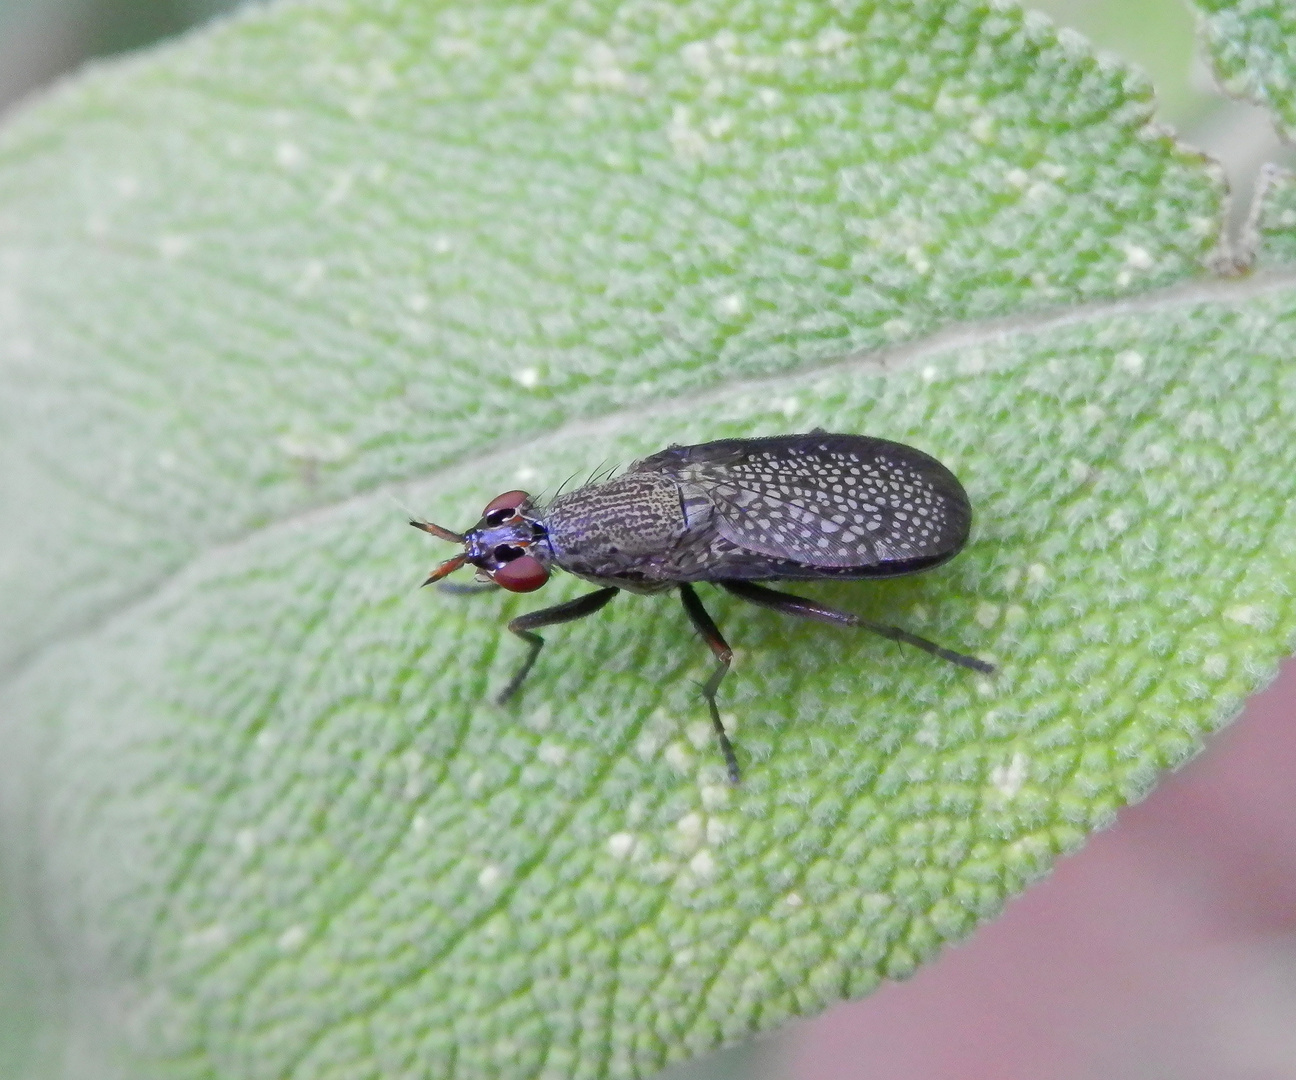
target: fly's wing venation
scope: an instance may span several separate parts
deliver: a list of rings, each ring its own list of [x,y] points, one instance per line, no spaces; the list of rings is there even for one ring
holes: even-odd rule
[[[715,527],[722,536],[740,548],[770,557],[828,569],[943,560],[957,552],[967,540],[971,516],[967,497],[957,479],[934,458],[910,447],[883,439],[818,431],[803,435],[724,440],[692,446],[675,446],[635,463],[630,470],[659,472],[677,481],[686,497],[704,494],[715,508]]]

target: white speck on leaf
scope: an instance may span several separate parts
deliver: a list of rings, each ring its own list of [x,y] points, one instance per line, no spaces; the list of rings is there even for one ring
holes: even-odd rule
[[[480,47],[477,41],[471,38],[445,36],[434,39],[434,48],[436,53],[445,58],[464,58],[477,56],[480,51]]]
[[[914,735],[914,741],[932,748],[940,744],[940,723],[938,714],[934,711],[927,711],[921,718],[921,723]]]
[[[986,113],[982,113],[973,119],[969,127],[969,131],[976,140],[984,144],[993,142],[995,138],[995,124],[993,116]]]
[[[689,741],[695,749],[703,750],[709,746],[715,737],[710,723],[698,721],[690,724],[686,730],[686,734]]]
[[[304,266],[293,288],[294,293],[299,296],[304,296],[310,293],[318,282],[325,276],[325,264],[318,260],[310,260]]]
[[[716,868],[714,857],[708,849],[703,848],[691,858],[688,865],[693,874],[700,879],[707,879],[714,875]]]
[[[743,296],[735,293],[727,295],[719,300],[716,305],[717,314],[723,317],[734,317],[742,313],[745,307],[745,302]]]
[[[343,201],[349,194],[352,188],[354,177],[350,170],[343,170],[337,174],[331,186],[321,201],[322,206],[329,207],[334,206]]]
[[[706,842],[713,847],[720,846],[733,837],[736,831],[733,825],[719,817],[708,817],[706,823]]]
[[[703,807],[708,810],[714,810],[727,806],[730,798],[731,788],[729,784],[703,784],[700,789],[700,795]]]
[[[578,87],[612,91],[625,91],[631,89],[631,78],[621,66],[616,53],[610,45],[602,41],[595,41],[586,52],[582,62],[573,70],[573,84]]]
[[[502,877],[502,871],[497,867],[489,864],[482,868],[478,875],[477,880],[479,886],[483,889],[490,889],[494,887]]]
[[[213,950],[223,948],[228,942],[230,938],[229,930],[224,924],[216,923],[190,933],[184,938],[184,943],[187,948],[203,950]]]
[[[697,73],[706,74],[710,72],[712,65],[709,46],[706,41],[697,40],[686,43],[681,49],[681,57],[685,65]]]
[[[930,262],[926,257],[922,249],[915,245],[911,245],[906,249],[905,254],[906,260],[917,274],[927,274],[931,268]]]
[[[681,742],[675,741],[667,747],[664,755],[666,762],[674,769],[679,772],[688,772],[691,768],[693,761],[693,756],[689,749]]]
[[[1169,463],[1173,459],[1173,455],[1169,448],[1160,443],[1152,443],[1145,448],[1143,456],[1148,463],[1157,466],[1163,466]]]
[[[287,433],[278,438],[277,443],[285,455],[294,460],[317,463],[335,463],[346,459],[352,451],[351,443],[343,436],[330,433],[309,434]]]
[[[703,816],[695,812],[690,812],[679,819],[675,824],[682,840],[691,847],[701,843],[705,828]]]
[[[733,125],[733,117],[729,114],[720,114],[709,119],[706,124],[706,134],[713,139],[720,139],[729,133]]]
[[[1142,371],[1144,364],[1144,357],[1136,351],[1132,350],[1127,350],[1118,354],[1117,361],[1124,369],[1132,374],[1137,374]]]
[[[991,782],[998,792],[1006,798],[1012,798],[1020,792],[1026,778],[1028,761],[1023,753],[1015,752],[1008,762],[996,766],[991,773]]]
[[[700,131],[693,124],[690,109],[681,105],[675,107],[667,128],[667,138],[676,157],[688,161],[699,159],[705,155],[707,148],[707,141]]]
[[[305,156],[300,147],[289,141],[282,141],[275,148],[275,162],[284,169],[295,169],[303,163]]]
[[[1124,249],[1125,259],[1128,266],[1136,270],[1150,270],[1154,265],[1154,260],[1151,254],[1144,248],[1138,245],[1126,245]]]
[[[619,859],[629,858],[633,853],[637,845],[637,840],[633,834],[626,832],[619,832],[610,836],[607,841],[607,849],[612,856]]]
[[[554,766],[560,766],[566,763],[568,756],[568,750],[560,744],[548,741],[541,743],[537,750],[537,758],[546,764]]]
[[[815,40],[815,47],[820,53],[825,54],[840,52],[853,41],[853,35],[837,26],[829,26],[820,32]]]
[[[1223,615],[1231,621],[1258,629],[1269,629],[1274,623],[1274,612],[1264,605],[1256,604],[1245,604],[1235,606],[1225,610]]]
[[[191,242],[187,237],[171,234],[160,237],[157,244],[159,253],[163,259],[170,261],[180,258],[191,248]]]
[[[278,949],[283,952],[289,952],[296,951],[306,942],[307,932],[303,926],[296,924],[284,930],[277,940]]]

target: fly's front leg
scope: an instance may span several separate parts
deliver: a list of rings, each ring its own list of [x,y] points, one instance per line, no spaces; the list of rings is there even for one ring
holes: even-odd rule
[[[608,587],[567,602],[516,617],[508,623],[508,630],[521,638],[528,644],[529,652],[524,662],[497,697],[497,703],[503,705],[517,692],[535,663],[545,640],[534,631],[542,627],[569,622],[595,613],[608,603],[620,590],[615,587]]]
[[[708,705],[712,722],[725,760],[730,782],[735,785],[740,784],[740,771],[734,750],[721,720],[716,700],[716,693],[729,668],[732,658],[732,651],[689,583],[681,583],[680,590],[683,605],[692,622],[717,659],[717,666],[703,688],[703,693]]]
[[[978,658],[951,650],[897,627],[869,622],[855,615],[821,604],[809,599],[767,588],[750,582],[729,580],[717,582],[733,594],[758,605],[787,614],[837,625],[862,628],[894,641],[919,648],[951,663],[987,674],[994,674],[994,666]]]

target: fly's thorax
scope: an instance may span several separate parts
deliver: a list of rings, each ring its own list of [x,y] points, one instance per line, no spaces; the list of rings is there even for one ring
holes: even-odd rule
[[[660,475],[630,473],[562,495],[545,508],[545,525],[554,559],[561,567],[586,575],[606,575],[667,558],[688,526],[677,483]]]

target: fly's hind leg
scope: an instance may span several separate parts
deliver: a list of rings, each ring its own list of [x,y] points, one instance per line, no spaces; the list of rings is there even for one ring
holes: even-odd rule
[[[711,719],[726,763],[729,781],[735,785],[740,784],[740,771],[734,750],[721,720],[716,700],[716,693],[729,668],[732,658],[732,650],[703,606],[695,591],[689,583],[682,583],[679,588],[683,605],[693,624],[716,657],[717,665],[711,676],[703,687],[703,693],[708,705]]]
[[[620,590],[615,587],[607,587],[564,603],[516,617],[508,623],[508,630],[523,639],[529,645],[529,652],[523,663],[497,697],[497,703],[502,705],[515,695],[532,668],[544,644],[544,640],[535,630],[547,626],[569,622],[595,613],[608,603]]]
[[[821,604],[809,599],[771,589],[745,581],[727,580],[717,582],[731,593],[751,602],[787,614],[837,625],[862,628],[894,641],[916,647],[956,665],[987,674],[995,673],[994,666],[978,658],[954,651],[897,627],[866,621],[855,615]]]

